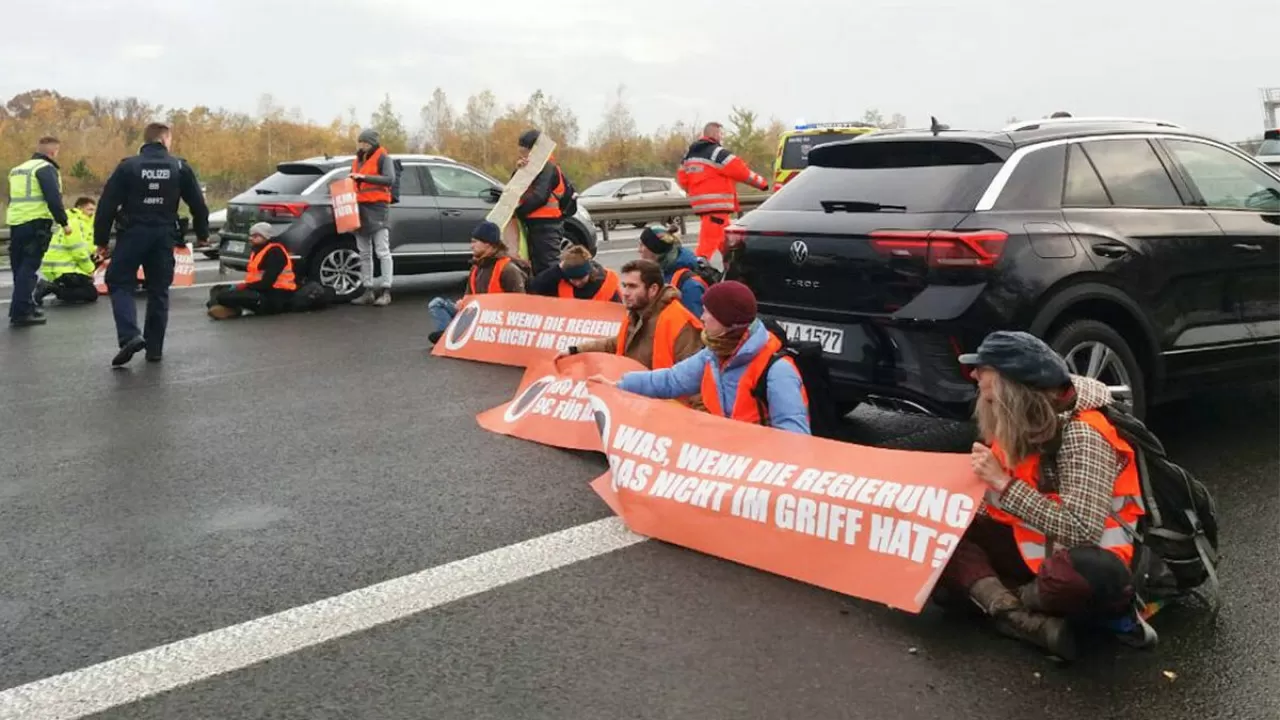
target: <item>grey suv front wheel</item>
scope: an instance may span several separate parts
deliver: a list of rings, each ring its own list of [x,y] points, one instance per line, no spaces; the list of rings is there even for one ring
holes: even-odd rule
[[[340,240],[323,247],[311,264],[311,278],[334,291],[339,301],[346,301],[356,297],[362,289],[360,273],[360,258],[352,240]]]
[[[1112,388],[1113,397],[1139,418],[1144,417],[1146,408],[1146,393],[1144,371],[1127,342],[1110,325],[1094,320],[1075,320],[1055,333],[1049,343],[1065,360],[1072,373],[1098,380]]]

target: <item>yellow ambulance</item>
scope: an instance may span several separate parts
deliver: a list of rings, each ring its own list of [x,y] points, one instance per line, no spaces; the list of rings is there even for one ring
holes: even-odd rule
[[[773,188],[775,192],[797,175],[808,163],[808,153],[812,148],[822,144],[850,139],[879,129],[862,123],[815,123],[799,125],[783,133],[780,139],[774,166],[774,183]]]

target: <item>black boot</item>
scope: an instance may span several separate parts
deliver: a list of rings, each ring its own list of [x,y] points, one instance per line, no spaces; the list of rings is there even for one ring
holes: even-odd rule
[[[1077,655],[1074,636],[1066,621],[1062,618],[1031,611],[997,578],[991,577],[979,581],[970,588],[970,598],[995,622],[996,628],[1001,634],[1036,645],[1066,661],[1074,660]]]

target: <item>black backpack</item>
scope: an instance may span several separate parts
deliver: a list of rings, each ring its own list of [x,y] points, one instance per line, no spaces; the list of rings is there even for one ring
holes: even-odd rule
[[[391,195],[391,204],[396,204],[400,202],[400,184],[404,166],[400,160],[393,160],[394,171],[395,173],[394,179],[390,189]]]
[[[571,180],[563,172],[558,165],[556,169],[565,187],[564,193],[557,198],[560,210],[563,218],[573,217],[578,212],[577,191]]]
[[[679,289],[679,285],[684,279],[682,272],[686,272],[694,277],[701,279],[704,283],[708,287],[717,283],[724,279],[724,274],[719,270],[707,263],[706,259],[698,257],[693,268],[681,268],[674,273],[672,279],[672,284]]]
[[[1208,596],[1210,603],[1216,606],[1218,583],[1217,573],[1219,537],[1215,501],[1206,487],[1187,470],[1169,459],[1161,442],[1139,419],[1117,407],[1109,405],[1099,409],[1116,429],[1119,436],[1131,445],[1135,453],[1146,512],[1135,528],[1126,528],[1133,537],[1135,548],[1133,567],[1135,590],[1146,601],[1179,597],[1195,591]]]
[[[763,319],[764,326],[783,343],[783,348],[771,358],[753,392],[755,398],[759,404],[761,417],[768,423],[767,379],[769,371],[775,363],[784,358],[790,358],[798,368],[808,399],[810,427],[812,435],[825,438],[838,438],[842,417],[837,408],[832,391],[830,375],[821,344],[813,341],[793,341],[788,338],[784,329],[773,319]]]

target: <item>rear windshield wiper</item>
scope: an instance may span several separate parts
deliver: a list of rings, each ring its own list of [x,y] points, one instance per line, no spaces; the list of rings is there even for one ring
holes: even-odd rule
[[[830,200],[820,202],[822,209],[829,214],[839,212],[857,213],[862,212],[906,212],[908,207],[900,205],[887,205],[873,202]]]

